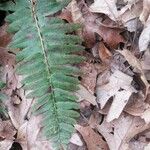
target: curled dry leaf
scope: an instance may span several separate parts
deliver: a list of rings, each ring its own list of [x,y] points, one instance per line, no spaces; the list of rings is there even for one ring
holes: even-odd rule
[[[105,118],[103,123],[102,124],[97,126],[98,131],[103,135],[107,142],[109,147],[109,149],[114,150],[123,150],[132,149],[129,146],[129,142],[133,137],[139,133],[140,133],[150,128],[150,125],[145,123],[140,117],[135,117],[128,115],[124,113],[118,118],[119,119],[112,121],[114,122],[108,123],[106,122],[106,118]]]
[[[94,131],[90,126],[84,127],[79,125],[75,125],[76,130],[79,131],[87,145],[88,150],[108,150],[108,146],[106,142],[103,140],[102,135],[101,137],[98,133],[94,132]]]
[[[111,76],[108,83],[104,85],[97,87],[97,94],[98,102],[100,103],[101,107],[101,109],[103,109],[107,102],[111,97],[114,97],[113,100],[112,104],[109,110],[107,117],[107,121],[109,122],[116,118],[118,118],[122,112],[128,101],[133,92],[137,92],[136,91],[131,85],[132,79],[133,81],[132,77],[129,76],[118,70],[111,75]]]
[[[116,4],[117,0],[94,0],[94,2],[90,7],[90,11],[93,12],[97,13],[101,13],[105,14],[111,18],[111,19],[116,21],[118,17],[118,14]]]
[[[128,62],[135,70],[135,72],[140,73],[140,78],[143,83],[145,87],[143,91],[143,92],[146,98],[148,91],[149,87],[149,83],[148,83],[143,71],[141,63],[129,50],[124,49],[123,51],[117,51],[122,54]]]

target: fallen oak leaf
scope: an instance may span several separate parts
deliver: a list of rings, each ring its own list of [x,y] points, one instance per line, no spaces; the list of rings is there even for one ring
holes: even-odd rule
[[[116,118],[118,118],[122,112],[128,101],[133,92],[137,92],[136,91],[131,85],[132,79],[133,78],[129,76],[118,70],[116,70],[110,77],[109,81],[108,83],[101,86],[100,84],[97,88],[97,95],[98,101],[100,104],[102,110],[106,104],[111,97],[115,97],[113,99],[112,105],[111,105],[108,113],[107,120],[109,122]]]
[[[81,134],[87,145],[88,150],[108,150],[108,146],[106,142],[103,140],[102,135],[101,137],[98,133],[94,132],[94,131],[90,126],[84,127],[79,125],[75,125],[75,129]]]

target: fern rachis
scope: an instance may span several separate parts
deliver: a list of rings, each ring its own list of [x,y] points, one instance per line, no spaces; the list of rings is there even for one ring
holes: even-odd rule
[[[69,34],[65,34],[75,31],[78,27],[78,25],[72,24],[72,25],[64,23],[62,20],[55,18],[48,19],[46,16],[48,14],[52,14],[56,12],[62,8],[66,3],[60,2],[56,2],[56,0],[41,0],[29,0],[31,1],[16,0],[16,11],[12,14],[7,17],[7,19],[10,24],[9,30],[15,34],[12,42],[9,47],[22,49],[16,56],[19,66],[16,71],[26,77],[22,81],[25,89],[31,91],[27,96],[27,98],[35,98],[36,102],[33,108],[36,114],[43,114],[43,120],[42,124],[43,128],[43,131],[47,138],[53,140],[57,149],[61,149],[61,146],[65,147],[67,144],[71,134],[74,130],[73,126],[76,122],[75,120],[79,115],[77,111],[78,107],[77,103],[75,102],[77,98],[72,93],[78,89],[78,79],[74,76],[78,74],[79,70],[71,65],[81,62],[84,59],[74,53],[84,48],[78,44],[81,44],[81,39],[77,36]],[[26,16],[21,16],[23,12]]]

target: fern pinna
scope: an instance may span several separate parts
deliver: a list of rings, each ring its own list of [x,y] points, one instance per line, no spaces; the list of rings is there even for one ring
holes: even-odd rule
[[[18,64],[17,72],[26,77],[21,81],[25,89],[31,91],[27,94],[27,98],[35,98],[36,104],[32,107],[36,114],[42,114],[43,116],[42,126],[44,135],[55,143],[55,149],[66,149],[67,144],[70,137],[74,129],[73,125],[76,123],[76,119],[80,114],[75,110],[78,110],[78,105],[76,102],[77,97],[73,94],[78,88],[78,80],[76,76],[80,71],[75,67],[73,67],[74,64],[79,63],[83,60],[83,57],[76,55],[76,52],[83,50],[83,46],[80,46],[81,40],[78,36],[68,33],[72,33],[80,27],[75,24],[67,24],[62,20],[55,17],[45,17],[48,15],[52,15],[60,10],[67,4],[66,0],[57,2],[56,0],[16,0],[16,11],[12,14],[11,14],[6,18],[9,23],[9,31],[15,33],[13,40],[10,44],[10,47],[20,49],[21,51],[17,53],[16,57]]]

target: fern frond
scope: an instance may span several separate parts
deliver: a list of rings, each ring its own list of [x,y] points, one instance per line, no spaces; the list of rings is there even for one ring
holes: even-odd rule
[[[26,98],[35,98],[36,100],[33,110],[35,111],[35,114],[43,114],[43,120],[42,124],[43,128],[43,132],[48,139],[52,140],[55,144],[56,149],[61,149],[66,147],[68,143],[70,137],[74,129],[73,125],[74,125],[79,114],[77,111],[79,108],[76,102],[77,98],[73,93],[74,91],[78,90],[78,80],[76,77],[80,71],[72,65],[79,63],[83,61],[83,57],[77,55],[74,53],[83,50],[83,47],[79,45],[81,45],[82,40],[77,36],[68,33],[73,32],[80,27],[75,24],[67,24],[63,21],[59,19],[55,18],[50,19],[45,16],[53,14],[62,9],[67,3],[67,1],[58,2],[55,0],[22,0],[25,2],[24,5],[19,5],[20,0],[16,1],[16,5],[18,5],[18,9],[12,14],[7,17],[7,21],[10,23],[9,30],[15,34],[12,42],[9,47],[22,49],[16,56],[18,64],[17,72],[22,75],[25,75],[25,77],[22,81],[24,88],[30,91]]]
[[[7,98],[7,97],[4,93],[3,94],[1,90],[5,87],[6,84],[2,81],[0,79],[0,114],[5,117],[7,118],[8,116],[5,105],[4,106],[4,102]]]

